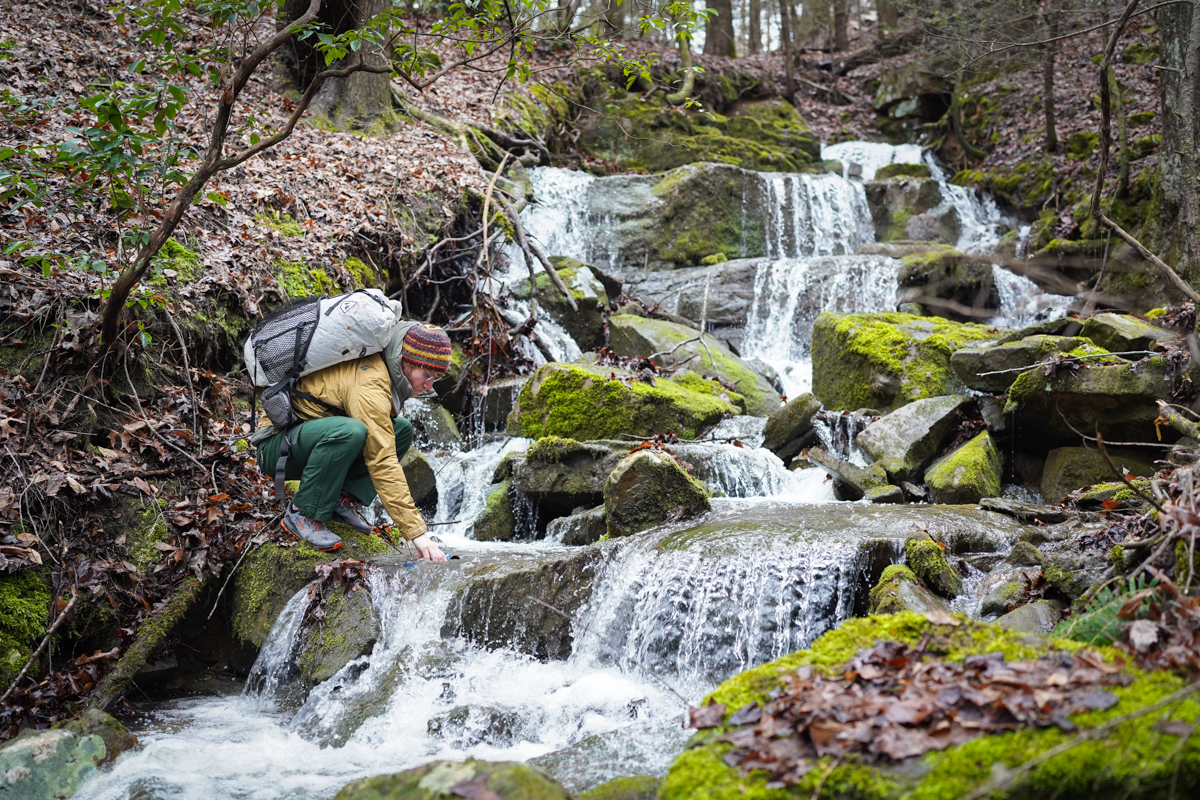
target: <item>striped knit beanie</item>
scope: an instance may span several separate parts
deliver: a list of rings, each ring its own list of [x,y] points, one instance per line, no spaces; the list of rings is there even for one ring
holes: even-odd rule
[[[409,329],[402,340],[402,363],[422,369],[429,373],[438,374],[446,373],[450,365],[452,352],[449,336],[440,327],[424,324],[418,324]]]

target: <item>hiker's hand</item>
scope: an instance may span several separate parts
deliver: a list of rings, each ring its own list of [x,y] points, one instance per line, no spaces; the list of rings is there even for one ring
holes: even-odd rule
[[[426,532],[410,541],[416,547],[420,559],[436,562],[447,562],[446,557],[435,543],[431,539],[430,535]]]

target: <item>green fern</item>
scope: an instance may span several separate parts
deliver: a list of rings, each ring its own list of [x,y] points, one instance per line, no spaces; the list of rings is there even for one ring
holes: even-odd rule
[[[1061,622],[1052,630],[1051,636],[1074,639],[1090,645],[1101,646],[1111,645],[1120,638],[1122,625],[1126,621],[1118,618],[1118,613],[1124,604],[1136,593],[1156,585],[1154,581],[1148,582],[1143,574],[1123,586],[1117,583],[1117,590],[1107,586],[1101,589],[1084,610]],[[1140,617],[1148,612],[1149,606],[1153,600],[1153,594],[1144,598],[1134,617]]]

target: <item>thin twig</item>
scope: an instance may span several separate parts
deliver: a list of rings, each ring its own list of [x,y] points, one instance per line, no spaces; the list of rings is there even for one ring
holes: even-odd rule
[[[1101,434],[1097,430],[1096,439],[1099,451],[1102,456],[1112,471],[1116,475],[1133,491],[1156,508],[1160,514],[1164,513],[1163,507],[1152,497],[1144,492],[1133,483],[1129,479],[1122,470],[1117,467],[1107,452]]]
[[[180,344],[184,368],[184,372],[188,388],[192,401],[192,409],[193,436],[199,438],[198,423],[199,403],[190,374],[190,365],[185,340],[174,318],[169,309],[164,309],[165,314]],[[201,455],[204,448],[201,444]]]
[[[497,169],[493,175],[489,183],[484,197],[482,227],[484,245],[482,251],[484,263],[490,263],[490,246],[488,234],[489,209],[496,181],[511,156],[511,152],[506,151]]]

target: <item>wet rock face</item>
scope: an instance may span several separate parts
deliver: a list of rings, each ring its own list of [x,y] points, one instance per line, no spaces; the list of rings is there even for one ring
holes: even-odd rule
[[[1042,476],[1041,491],[1047,502],[1056,503],[1076,489],[1117,479],[1108,463],[1097,450],[1081,447],[1064,447],[1051,450],[1047,457]],[[1132,476],[1147,477],[1156,473],[1158,468],[1149,458],[1126,450],[1110,450],[1109,455],[1118,469],[1128,469]]]
[[[740,352],[743,332],[754,298],[754,286],[760,258],[729,260],[716,265],[629,273],[626,280],[627,293],[698,324],[705,311],[707,282],[707,321],[710,334],[732,348]]]
[[[993,314],[1000,307],[1000,295],[994,283],[991,265],[967,261],[957,250],[948,249],[903,257],[899,279],[902,290],[901,301],[921,304],[932,315],[960,321],[975,321]]]
[[[779,455],[785,462],[799,451],[799,446],[792,451],[793,444],[800,441],[813,430],[813,417],[820,409],[820,402],[810,393],[805,393],[788,401],[784,407],[769,418],[764,429],[763,447]]]
[[[559,539],[564,545],[581,546],[595,543],[607,534],[606,510],[601,506],[554,520],[547,526],[547,539]]]
[[[1023,369],[1027,369],[1060,352],[1067,352],[1089,344],[1088,340],[1078,337],[1035,335],[1015,341],[993,346],[970,348],[957,351],[951,356],[950,363],[955,375],[968,387],[975,390],[994,393],[1006,392]]]
[[[1015,633],[1042,635],[1048,634],[1062,618],[1062,612],[1065,607],[1061,602],[1054,600],[1039,600],[1016,609],[1003,615],[996,620],[996,624]]]
[[[963,386],[950,370],[950,357],[956,350],[997,339],[1002,333],[979,325],[958,323],[935,317],[920,317],[892,312],[864,314],[823,313],[816,320],[812,332],[813,393],[828,409],[837,411],[870,408],[883,411],[895,409],[917,400],[948,395],[962,390]]]
[[[559,256],[552,256],[551,261],[576,304],[578,310],[572,310],[567,300],[552,283],[550,277],[544,272],[538,272],[534,285],[533,296],[539,308],[571,335],[583,351],[591,350],[604,343],[604,330],[605,314],[608,308],[608,295],[604,286],[594,273],[591,266],[580,261]],[[518,296],[527,297],[529,293],[527,280],[515,292]]]
[[[940,596],[951,599],[962,593],[962,579],[954,568],[949,565],[940,546],[927,536],[909,538],[905,543],[904,551],[907,565],[912,571],[927,587]]]
[[[779,410],[781,405],[778,395],[768,381],[747,364],[710,336],[705,336],[703,344],[697,339],[698,331],[676,323],[619,313],[609,320],[609,346],[622,357],[655,356],[654,361],[659,364],[686,363],[685,369],[696,374],[716,375],[737,388],[731,393],[715,382],[710,391],[731,401],[734,393],[744,397],[745,413],[755,416],[769,416]]]
[[[6,800],[54,800],[71,797],[97,769],[97,765],[106,758],[105,740],[98,734],[79,735],[67,729],[32,731],[0,746],[0,785]]]
[[[1076,374],[1071,369],[1059,369],[1050,377],[1041,369],[1034,369],[1020,374],[1009,390],[1009,400],[1005,410],[1011,412],[1015,426],[1022,436],[1039,442],[1042,448],[1077,443],[1080,431],[1093,435],[1098,429],[1108,442],[1158,442],[1160,433],[1152,422],[1159,416],[1156,400],[1168,400],[1179,377],[1168,362],[1161,358],[1150,358],[1140,362],[1104,364],[1096,360]],[[1174,441],[1179,434],[1164,427],[1160,430],[1164,441]]]
[[[903,178],[891,180],[868,181],[864,186],[878,240],[884,242],[895,240],[933,241],[952,244],[958,240],[961,230],[961,222],[955,209],[949,204],[942,208],[943,193],[938,181],[926,178]]]
[[[442,631],[443,638],[461,636],[473,643],[492,649],[508,647],[542,660],[561,660],[570,656],[573,640],[571,619],[592,594],[592,580],[602,555],[592,547],[564,559],[535,561],[527,565],[479,565],[472,578],[457,589],[448,609]]]
[[[426,457],[414,449],[410,449],[401,461],[407,483],[414,502],[424,515],[431,516],[437,505],[437,491],[435,470]]]
[[[551,435],[582,440],[613,438],[625,434],[640,436],[674,432],[685,438],[695,438],[698,433],[736,411],[734,406],[714,394],[693,390],[688,382],[656,378],[653,384],[623,370],[572,364],[551,363],[540,367],[526,382],[508,421],[509,434],[538,438]]]
[[[968,398],[959,394],[916,401],[884,417],[867,427],[857,438],[857,443],[885,470],[891,481],[915,481],[921,477],[924,468],[933,458],[954,427],[955,421],[954,412],[968,402]]]
[[[369,592],[363,587],[348,594],[336,589],[325,599],[325,619],[320,623],[308,623],[302,630],[297,663],[301,678],[307,686],[313,686],[332,677],[352,660],[370,653],[381,632],[380,624],[373,608]]]
[[[350,783],[336,795],[335,800],[454,800],[465,797],[483,800],[571,800],[571,795],[541,770],[517,762],[488,762],[471,759],[464,762],[437,761],[396,774],[378,776]]]
[[[541,508],[553,516],[562,516],[581,506],[591,507],[601,504],[604,484],[612,470],[625,455],[632,445],[628,443],[603,441],[584,441],[550,436],[538,440],[527,452],[523,459],[514,459],[512,466],[513,482],[516,489],[534,499]]]
[[[873,502],[903,502],[903,491],[888,484],[886,471],[880,465],[874,464],[868,467],[861,467],[836,458],[820,448],[814,447],[809,450],[808,459],[835,479],[835,496],[841,500],[858,500],[865,497]]]
[[[922,613],[936,610],[949,611],[947,604],[922,585],[916,575],[906,565],[892,565],[885,569],[879,581],[870,593],[870,614],[891,614],[906,611],[915,611]]]
[[[485,508],[472,526],[471,538],[481,541],[511,541],[515,535],[517,527],[514,512],[512,497],[512,480],[504,480],[493,487],[487,499]]]
[[[614,469],[604,486],[604,504],[609,534],[613,536],[627,536],[652,527],[672,519],[684,519],[696,516],[711,509],[708,489],[684,470],[669,454],[658,451],[644,450],[625,457]]]

